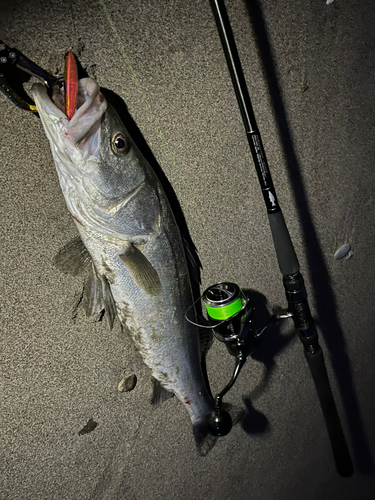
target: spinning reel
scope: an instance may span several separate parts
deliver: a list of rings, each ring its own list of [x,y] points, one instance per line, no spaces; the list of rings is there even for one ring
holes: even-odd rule
[[[263,328],[256,330],[252,329],[253,308],[250,301],[236,284],[228,282],[223,282],[211,286],[205,290],[201,298],[207,312],[209,322],[216,339],[225,343],[228,351],[235,359],[235,366],[231,379],[221,392],[215,396],[215,409],[207,415],[205,421],[209,432],[216,436],[226,436],[232,428],[232,421],[229,413],[222,408],[222,399],[235,383],[248,355],[253,351],[261,335],[278,320],[291,317],[291,313],[287,312],[272,316]]]

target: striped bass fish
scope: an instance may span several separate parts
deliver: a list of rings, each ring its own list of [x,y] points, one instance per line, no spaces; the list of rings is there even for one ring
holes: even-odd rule
[[[62,90],[55,90],[51,100],[44,85],[34,83],[32,91],[45,133],[49,141],[61,187],[68,208],[78,229],[80,240],[71,245],[70,263],[74,267],[77,261],[74,252],[89,265],[89,278],[85,285],[84,300],[87,314],[97,314],[105,309],[111,328],[116,315],[131,337],[154,379],[154,401],[165,399],[173,393],[185,407],[190,416],[197,446],[202,455],[207,442],[207,433],[204,418],[215,407],[201,367],[200,343],[197,329],[185,319],[185,312],[193,303],[186,255],[180,232],[160,181],[131,138],[115,110],[106,100],[96,82],[88,77],[78,81],[77,109],[70,121],[64,111],[64,95]]]

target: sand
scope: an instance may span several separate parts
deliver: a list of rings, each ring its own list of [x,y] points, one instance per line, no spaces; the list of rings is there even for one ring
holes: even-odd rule
[[[87,319],[81,310],[74,320],[70,314],[83,280],[63,275],[51,262],[59,249],[77,234],[61,193],[48,144],[38,117],[16,108],[0,94],[1,282],[2,399],[0,499],[8,500],[199,500],[371,499],[375,485],[373,460],[375,438],[374,365],[374,196],[375,8],[372,0],[290,2],[226,0],[226,3],[278,197],[298,256],[321,339],[332,387],[356,470],[351,479],[337,476],[324,422],[300,342],[290,321],[268,334],[244,368],[239,380],[224,400],[247,411],[246,418],[205,457],[197,457],[188,414],[175,397],[156,409],[150,405],[150,372],[117,322],[112,332],[104,322]],[[202,288],[225,279],[255,291],[258,320],[286,304],[263,201],[219,39],[208,0],[64,2],[59,1],[1,1],[0,37],[52,73],[62,74],[65,51],[72,49],[89,75],[122,98],[130,114],[177,195],[202,262]],[[208,354],[208,370],[213,392],[219,391],[229,379],[234,361],[217,341]],[[135,372],[138,382],[133,392],[118,392],[119,381]],[[351,244],[351,259],[334,260],[334,253],[344,244]]]

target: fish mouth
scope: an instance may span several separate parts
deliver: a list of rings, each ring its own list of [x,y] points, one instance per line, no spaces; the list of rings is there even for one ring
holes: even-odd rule
[[[39,115],[46,133],[51,143],[58,147],[65,154],[79,151],[86,157],[91,156],[95,156],[99,153],[100,139],[100,127],[102,117],[107,108],[107,103],[97,83],[89,78],[84,78],[78,81],[77,106],[76,111],[70,122],[65,113],[65,102],[64,89],[57,86],[53,87],[52,100],[48,94],[46,86],[38,83],[34,84],[31,91],[35,101]],[[75,149],[70,151],[71,147]]]

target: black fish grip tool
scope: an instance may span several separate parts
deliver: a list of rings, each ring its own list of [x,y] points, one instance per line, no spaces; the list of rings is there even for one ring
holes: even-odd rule
[[[24,91],[22,87],[22,80],[25,75],[27,79],[31,76],[35,77],[48,87],[51,87],[50,77],[46,72],[16,49],[10,47],[0,40],[0,91],[17,107],[37,114],[37,109],[34,103],[27,102],[31,100]]]

